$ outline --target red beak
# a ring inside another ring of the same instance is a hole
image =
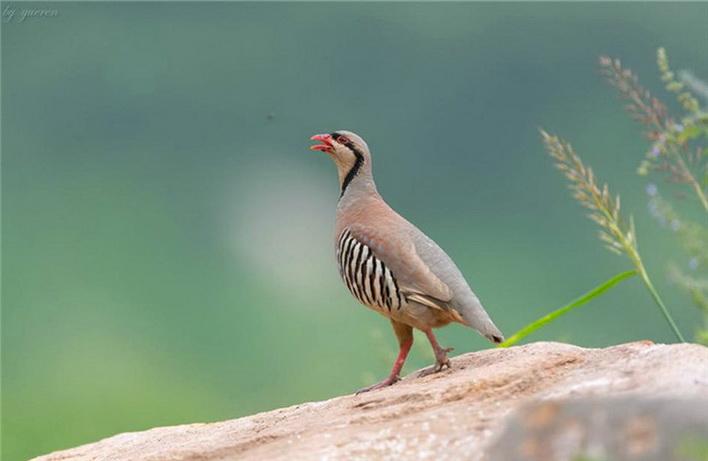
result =
[[[316,151],[320,151],[328,153],[332,153],[333,149],[333,139],[331,135],[327,134],[318,134],[311,137],[310,139],[315,141],[319,141],[322,143],[310,146],[310,149]]]

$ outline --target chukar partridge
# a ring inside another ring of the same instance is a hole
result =
[[[370,151],[365,141],[353,132],[337,131],[330,134],[317,134],[310,139],[321,142],[310,149],[327,153],[336,163],[341,191],[336,213],[335,242],[336,259],[341,277],[352,295],[361,303],[390,319],[400,347],[399,354],[388,377],[379,383],[359,391],[363,392],[391,385],[400,379],[399,375],[413,342],[413,327],[425,333],[431,343],[437,363],[430,371],[438,371],[451,364],[446,354],[453,349],[445,349],[438,344],[432,329],[456,322],[473,328],[494,343],[502,342],[503,335],[493,322],[453,261],[435,242],[390,207],[378,193],[373,177]]]

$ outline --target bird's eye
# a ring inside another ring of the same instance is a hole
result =
[[[345,136],[342,135],[338,137],[337,140],[338,143],[346,145],[346,144],[350,143],[350,139]]]

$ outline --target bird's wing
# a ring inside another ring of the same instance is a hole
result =
[[[446,308],[445,303],[450,301],[453,296],[451,289],[435,275],[417,253],[414,243],[408,236],[386,231],[386,226],[374,229],[360,225],[351,225],[349,230],[356,239],[369,247],[376,257],[386,265],[397,280],[400,287],[407,297],[420,302],[431,307],[442,309]]]

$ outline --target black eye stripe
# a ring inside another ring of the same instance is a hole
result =
[[[350,139],[349,142],[342,144],[344,145],[353,151],[357,150],[354,144]],[[349,139],[346,135],[344,135],[338,132],[329,133],[336,141],[338,137],[343,136]]]

